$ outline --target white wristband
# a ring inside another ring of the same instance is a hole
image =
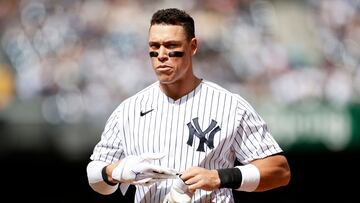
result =
[[[118,187],[118,185],[112,186],[104,182],[101,171],[102,171],[103,167],[104,167],[109,164],[108,163],[100,161],[91,161],[87,166],[87,172],[88,180],[89,184],[93,190],[99,192],[97,193],[103,194],[105,195],[110,194],[116,191]]]
[[[240,169],[242,176],[242,181],[240,186],[241,187],[235,190],[242,191],[251,192],[256,190],[259,184],[260,180],[260,173],[258,169],[255,165],[251,164],[246,164],[248,165],[239,166],[235,166]]]

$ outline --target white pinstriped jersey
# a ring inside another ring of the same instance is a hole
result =
[[[248,102],[238,95],[230,92],[214,83],[203,80],[194,90],[177,100],[170,99],[160,89],[158,81],[154,83],[140,92],[121,103],[112,114],[106,124],[99,143],[95,147],[91,159],[111,163],[123,158],[128,155],[139,155],[146,152],[160,152],[168,154],[162,159],[153,162],[182,172],[193,166],[198,166],[210,169],[226,168],[233,167],[235,159],[244,164],[256,159],[265,157],[283,151],[269,132],[266,124]],[[161,202],[164,197],[170,190],[172,179],[154,184],[150,187],[136,186],[135,202]],[[226,188],[210,192],[198,189],[193,196],[193,202],[233,202],[232,190]]]

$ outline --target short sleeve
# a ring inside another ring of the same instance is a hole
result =
[[[236,132],[235,139],[233,147],[235,151],[237,159],[241,163],[246,164],[256,159],[262,158],[278,153],[283,152],[279,145],[273,137],[270,132],[266,123],[255,110],[251,106],[247,109],[239,108],[237,114],[240,121]]]
[[[103,132],[102,132],[100,141],[95,145],[93,152],[90,158],[91,160],[104,161],[102,162],[112,163],[123,158],[124,158],[124,152],[122,144],[123,132],[124,134],[123,126],[122,109],[120,105],[112,114],[108,119],[105,125]]]

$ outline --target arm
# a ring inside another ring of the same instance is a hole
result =
[[[285,156],[281,155],[274,155],[263,159],[255,160],[251,163],[256,166],[259,170],[260,174],[260,181],[258,186],[256,190],[257,192],[269,190],[275,188],[282,186],[286,186],[289,183],[291,175],[290,169],[287,160]]]
[[[120,136],[123,131],[119,129],[119,126],[122,126],[122,119],[117,115],[121,115],[121,109],[116,109],[112,114],[107,121],[104,129],[101,135],[101,139],[95,146],[92,154],[90,158],[91,160],[87,166],[87,175],[89,184],[92,189],[97,192],[101,194],[107,195],[115,192],[118,186],[115,182],[111,182],[111,177],[108,168],[109,163],[111,160],[115,164],[124,157],[124,153],[121,144]],[[110,180],[106,182],[105,180]],[[104,167],[106,167],[104,171]]]
[[[106,167],[108,163],[100,161],[91,161],[87,166],[87,175],[89,184],[92,189],[97,192],[104,195],[112,194],[113,193],[117,190],[118,184],[112,180],[109,179],[109,183],[104,182],[104,177],[103,170],[105,166],[105,170],[106,169],[110,167]],[[107,179],[108,178],[112,176],[107,175],[110,171],[106,170]]]
[[[87,170],[89,183],[92,188],[96,191],[102,194],[110,194],[114,192],[117,188],[118,183],[125,183],[120,186],[120,188],[125,190],[124,192],[122,189],[123,195],[127,188],[129,184],[149,185],[153,183],[167,179],[176,177],[177,172],[171,169],[157,165],[152,164],[152,161],[162,159],[166,154],[158,153],[144,153],[138,156],[134,155],[129,155],[122,159],[113,163],[109,164],[105,162],[97,161],[91,161],[88,165]],[[122,186],[127,187],[123,189]]]
[[[234,141],[231,147],[240,162],[249,164],[227,169],[210,170],[198,167],[193,167],[186,170],[181,176],[192,192],[198,189],[202,189],[210,191],[221,188],[230,188],[242,191],[264,191],[287,185],[290,180],[290,169],[286,157],[281,154],[282,150],[269,131],[266,123],[249,104],[245,105],[246,109],[244,110],[244,104],[247,101],[242,101],[237,109],[237,120],[241,120],[238,124],[237,131],[234,137]]]
[[[251,163],[258,169],[259,173],[259,183],[255,191],[264,191],[279,187],[284,186],[288,184],[290,179],[290,171],[288,163],[286,158],[282,155],[274,155],[261,159],[255,160]],[[221,184],[221,179],[219,175],[218,170],[209,170],[204,168],[196,167],[192,167],[184,172],[181,177],[189,187],[189,190],[194,191],[197,189],[203,189],[209,191],[219,189]],[[247,178],[245,173],[241,174],[242,177],[243,178],[236,183],[240,186],[232,189],[242,190],[241,188],[242,184],[246,184],[241,180],[245,180]],[[241,171],[236,168],[233,168],[235,173],[241,173]]]

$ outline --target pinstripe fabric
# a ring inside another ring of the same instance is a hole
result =
[[[168,155],[154,163],[181,171],[183,171],[192,166],[198,166],[210,169],[225,168],[233,167],[235,159],[245,164],[255,159],[264,157],[282,151],[279,146],[269,132],[266,124],[248,102],[238,95],[234,94],[211,82],[203,80],[201,84],[188,94],[175,101],[167,96],[160,90],[158,82],[154,83],[140,92],[122,102],[109,118],[106,124],[99,143],[95,147],[91,159],[111,163],[129,155],[137,155],[147,152],[163,152]],[[168,193],[172,184],[172,180],[154,184],[150,187],[137,186],[135,197],[135,202],[161,202],[163,197]],[[232,192],[228,189],[220,189],[212,192],[197,190],[193,197],[193,202],[233,202]],[[142,116],[139,113],[149,111],[146,115]],[[200,141],[201,133],[206,134]],[[203,152],[199,149],[203,146]],[[190,132],[195,132],[192,136]]]

